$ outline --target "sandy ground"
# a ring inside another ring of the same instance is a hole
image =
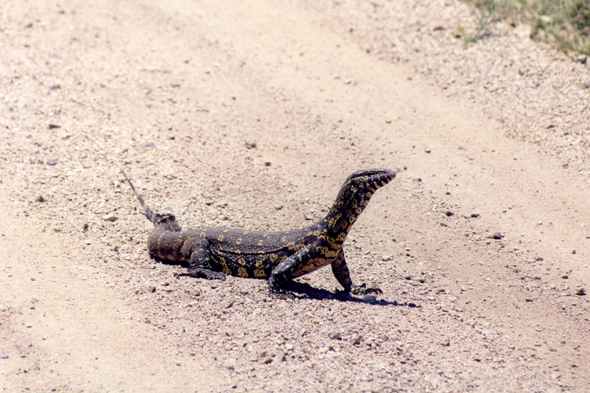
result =
[[[459,34],[470,26],[469,8],[456,2],[227,1],[175,0],[101,1],[4,1],[0,9],[0,214],[0,387],[7,392],[199,391],[526,392],[590,391],[590,295],[590,210],[589,169],[590,69],[552,49],[526,40],[526,28],[497,25],[492,36],[468,46]],[[328,268],[298,280],[297,300],[272,300],[264,281],[229,277],[225,283],[174,277],[186,267],[155,262],[147,256],[146,239],[151,228],[119,171],[125,169],[154,210],[175,213],[184,228],[213,225],[276,231],[303,226],[325,214],[345,177],[356,169],[382,166],[400,171],[396,179],[376,194],[344,244],[354,280],[378,286],[385,292],[373,303],[333,296],[338,285]]]

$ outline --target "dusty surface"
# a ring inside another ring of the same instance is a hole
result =
[[[583,292],[590,293],[590,192],[588,186],[589,69],[551,49],[520,39],[520,29],[499,26],[497,35],[467,47],[455,34],[459,20],[468,28],[468,9],[457,3],[386,2],[226,1],[66,1],[3,2],[0,17],[0,110],[2,114],[0,150],[0,385],[4,391],[445,391],[584,392],[590,390],[590,302]],[[173,277],[185,267],[156,263],[147,255],[146,240],[151,225],[137,210],[136,202],[118,170],[124,168],[155,211],[174,212],[185,227],[209,225],[278,230],[305,225],[325,213],[347,174],[366,167],[398,168],[398,178],[377,193],[345,243],[353,279],[382,287],[384,293],[375,304],[332,298],[337,283],[328,268],[303,278],[298,300],[270,300],[265,281],[231,278],[223,283]]]

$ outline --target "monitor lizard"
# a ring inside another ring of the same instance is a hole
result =
[[[268,279],[270,294],[273,298],[293,298],[293,295],[284,289],[285,284],[290,280],[312,272],[327,265],[331,266],[333,274],[345,291],[353,294],[382,293],[379,288],[369,288],[365,284],[357,285],[353,284],[344,256],[343,244],[353,224],[364,210],[375,191],[388,183],[396,177],[396,172],[386,169],[369,169],[355,172],[346,179],[334,203],[326,216],[314,224],[306,228],[283,231],[269,232],[227,228],[200,228],[183,231],[172,214],[156,214],[152,212],[125,173],[121,171],[138,199],[144,214],[155,226],[148,238],[148,249],[151,256],[163,260],[189,263],[188,272],[177,275],[209,279],[225,280],[226,275],[250,278]]]

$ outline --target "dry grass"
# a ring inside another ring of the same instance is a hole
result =
[[[474,41],[483,38],[489,34],[489,29],[493,22],[504,21],[511,24],[526,23],[531,26],[531,38],[542,41],[553,43],[566,52],[576,52],[590,55],[590,0],[464,0],[476,6],[476,27],[474,32],[466,37],[468,41]]]

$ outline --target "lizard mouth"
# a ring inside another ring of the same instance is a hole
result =
[[[370,175],[370,179],[369,181],[378,187],[382,187],[389,183],[391,181],[396,177],[396,172],[393,171],[388,169],[380,169],[375,172],[375,173]]]

